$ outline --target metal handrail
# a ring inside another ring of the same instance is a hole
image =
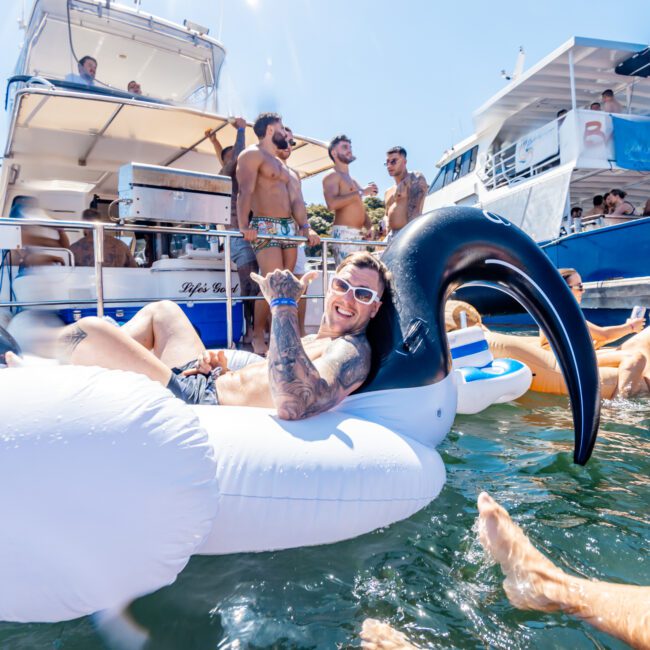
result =
[[[226,281],[226,296],[222,298],[183,300],[188,303],[215,303],[226,302],[227,347],[233,347],[232,299],[231,238],[244,238],[240,231],[205,228],[176,227],[148,225],[134,226],[126,224],[111,224],[91,222],[43,219],[20,219],[0,217],[0,226],[23,227],[38,226],[87,230],[93,230],[93,247],[95,263],[95,273],[96,299],[77,299],[73,301],[52,301],[0,302],[0,307],[54,306],[70,304],[96,304],[98,316],[104,316],[104,304],[136,303],[149,303],[165,299],[159,297],[152,299],[108,299],[104,297],[103,272],[103,235],[105,231],[140,232],[149,232],[167,234],[183,234],[225,237],[224,252],[224,269]],[[327,257],[329,244],[344,245],[359,245],[383,248],[387,246],[387,241],[355,240],[328,238],[321,238],[322,249],[321,258],[323,277],[323,293],[310,297],[324,299],[328,289]],[[307,236],[289,236],[259,235],[259,239],[308,243]],[[264,299],[257,296],[239,296],[239,301]]]

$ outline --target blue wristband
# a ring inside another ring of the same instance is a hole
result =
[[[276,306],[290,306],[297,307],[297,302],[291,298],[281,297],[279,298],[275,298],[270,301],[270,307],[272,308]]]

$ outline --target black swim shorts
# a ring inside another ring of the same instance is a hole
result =
[[[196,374],[185,376],[182,373],[186,370],[195,368],[197,364],[197,360],[193,360],[179,367],[172,368],[172,375],[168,387],[175,395],[189,404],[218,405],[218,401],[215,384],[215,380],[219,373],[214,371],[208,374]],[[222,370],[217,367],[216,371]]]

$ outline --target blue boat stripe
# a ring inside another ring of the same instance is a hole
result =
[[[488,350],[489,346],[487,341],[484,338],[483,340],[459,346],[451,349],[452,358],[455,359],[479,353]]]

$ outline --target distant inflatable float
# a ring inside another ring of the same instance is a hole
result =
[[[445,483],[445,469],[436,447],[448,433],[457,410],[457,391],[444,324],[444,305],[449,294],[462,284],[484,281],[516,295],[540,323],[557,352],[570,394],[575,426],[575,462],[586,464],[595,443],[600,405],[595,356],[578,307],[561,277],[531,239],[503,219],[476,209],[449,208],[417,218],[394,239],[382,257],[393,274],[392,290],[367,332],[373,351],[370,375],[362,387],[333,410],[303,421],[282,421],[268,408],[188,406],[157,384],[133,373],[71,366],[0,370],[0,392],[7,405],[0,428],[0,619],[16,621],[59,621],[124,604],[173,581],[193,554],[219,554],[280,549],[335,542],[372,531],[412,515],[435,499]]]
[[[485,333],[490,350],[496,358],[514,358],[527,365],[532,373],[531,390],[539,392],[557,395],[568,395],[567,386],[557,360],[551,350],[542,348],[539,342],[539,337],[533,336],[517,336],[492,331]],[[602,397],[608,399],[612,397],[618,387],[618,367],[598,367]]]

